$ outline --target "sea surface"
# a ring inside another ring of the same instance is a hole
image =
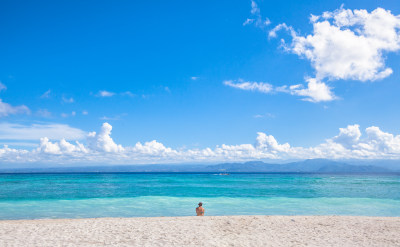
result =
[[[95,217],[137,217],[160,216],[188,216],[195,215],[195,208],[198,202],[203,202],[207,215],[352,215],[375,216],[400,216],[400,175],[352,175],[306,174],[233,174],[227,175],[211,174],[109,173],[72,173],[70,174],[0,174],[0,219],[80,218]]]

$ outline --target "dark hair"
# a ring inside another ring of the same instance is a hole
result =
[[[201,206],[202,206],[202,202],[199,202],[198,205]]]

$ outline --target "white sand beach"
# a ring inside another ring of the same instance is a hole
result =
[[[142,218],[106,218],[84,219],[56,219],[34,220],[6,220],[0,221],[0,246],[316,246],[400,246],[400,217],[370,217],[348,216],[206,216],[204,217],[164,217]]]

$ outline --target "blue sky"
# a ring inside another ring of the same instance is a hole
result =
[[[59,142],[63,137],[74,146],[77,139],[85,147],[86,153],[96,152],[99,159],[116,152],[124,152],[138,142],[152,150],[152,139],[167,149],[155,152],[145,151],[128,155],[145,157],[131,163],[140,163],[301,158],[325,157],[330,158],[400,158],[399,72],[400,6],[394,1],[217,1],[154,1],[150,3],[133,1],[1,1],[0,6],[0,80],[2,84],[0,112],[0,144],[9,146],[0,153],[2,161],[13,161],[17,152],[21,162],[42,161],[37,155],[42,152],[58,162],[67,156]],[[301,40],[309,35],[318,37],[313,24],[329,21],[331,27],[336,26],[334,16],[362,9],[371,19],[363,19],[365,15],[346,16],[346,21],[356,21],[355,25],[340,25],[338,39],[329,40],[332,29],[326,29],[323,38],[333,43],[331,50],[317,51],[320,40]],[[291,147],[302,148],[289,151],[286,147],[275,146],[269,137],[264,151],[248,151],[246,144],[261,148],[259,132],[271,137],[281,145],[288,143]],[[332,149],[333,142],[339,153],[345,149],[350,154],[343,157],[313,150],[311,154],[303,150],[328,145]],[[378,26],[388,20],[393,24],[392,28],[360,33],[356,29],[375,22]],[[93,131],[110,138],[112,149],[106,149],[107,143],[99,144],[101,137],[97,136],[92,147],[86,135]],[[213,151],[227,144],[222,156],[214,153],[209,157],[202,152],[208,148]],[[365,46],[345,35],[348,28],[355,36],[367,39]],[[349,60],[354,60],[350,67],[339,68]],[[112,140],[107,126],[100,127],[106,122],[112,127]],[[310,91],[310,80],[318,87],[316,91]],[[187,151],[201,152],[194,159]],[[374,126],[380,128],[373,133],[365,129]],[[310,20],[311,15],[320,16],[314,23]],[[385,32],[394,31],[395,36],[384,36]],[[234,155],[226,154],[227,150],[236,149]],[[168,148],[175,152],[171,159]],[[324,12],[332,13],[330,17],[323,16]],[[49,142],[39,141],[46,136]],[[301,51],[295,49],[295,45],[301,46]],[[21,154],[22,150],[27,150],[28,154]],[[377,40],[385,44],[375,44]]]

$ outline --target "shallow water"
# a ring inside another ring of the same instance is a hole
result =
[[[220,176],[216,174],[163,174],[101,173],[99,174],[0,174],[0,219],[72,218],[101,217],[175,216],[184,216],[193,215],[197,202],[202,201],[206,210],[206,215],[355,215],[378,216],[400,216],[400,175],[344,175],[310,174],[232,174],[228,176]]]

